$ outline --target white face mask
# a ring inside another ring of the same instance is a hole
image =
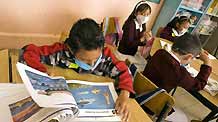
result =
[[[148,16],[138,15],[137,14],[136,20],[137,18],[137,22],[141,25],[145,23],[149,20],[149,17]]]
[[[183,35],[189,30],[187,29],[183,29],[181,32],[182,36]]]
[[[145,16],[144,23],[143,24],[148,22],[149,18],[149,16]]]

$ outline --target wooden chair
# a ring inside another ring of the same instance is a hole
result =
[[[0,83],[9,83],[10,82],[9,75],[9,60],[8,49],[4,49],[0,50],[0,61],[1,59],[0,64],[0,72],[1,76],[0,79]]]
[[[20,49],[10,49],[9,51],[10,61],[11,59],[10,64],[11,70],[10,68],[11,72],[11,79],[13,83],[23,83],[21,78],[17,70],[16,64],[19,60],[19,55]]]
[[[145,103],[144,104],[142,107],[144,106],[153,112],[157,118],[156,122],[158,122],[162,121],[166,118],[168,114],[171,110],[173,105],[174,105],[175,101],[173,97],[166,92],[161,92],[151,99]],[[158,88],[158,87],[142,74],[143,73],[138,72],[137,73],[134,80],[134,89],[136,93],[137,94],[141,94],[147,92],[153,91]]]

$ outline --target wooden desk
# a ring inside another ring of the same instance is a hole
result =
[[[212,96],[207,92],[203,90],[202,90],[198,92],[192,91],[194,92],[189,92],[203,104],[211,110],[211,111],[203,120],[203,122],[207,122],[218,117],[217,115],[218,111],[218,93],[216,96]],[[210,76],[210,78],[215,79],[217,82],[218,80],[218,61],[217,59],[213,59],[212,61],[211,59],[212,68],[212,72]],[[202,63],[201,61],[197,60],[196,60],[192,62],[191,66],[195,68],[195,69],[199,71],[200,67],[200,66]]]
[[[207,122],[213,119],[218,117],[218,114],[216,117],[216,115],[218,112],[218,95],[214,96],[212,96],[207,92],[203,90],[199,91],[200,92],[195,91],[189,92],[203,104],[211,110],[211,112],[204,118],[203,122]],[[212,78],[218,81],[218,60],[216,59],[209,59],[211,60],[212,68],[212,72],[210,76]],[[160,42],[160,40],[162,40],[168,43],[172,44],[173,43],[166,40],[158,38],[156,38],[153,44],[151,51],[151,55],[153,55],[157,50],[162,48]],[[199,71],[202,63],[202,61],[198,60],[193,60],[191,66],[194,68]]]
[[[5,83],[9,83],[10,79],[9,81],[9,59],[8,50],[6,49],[2,50],[0,50],[0,75],[1,73],[0,79],[0,83],[4,83],[3,82]]]

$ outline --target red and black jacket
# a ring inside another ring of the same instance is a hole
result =
[[[107,76],[116,80],[117,82],[117,86],[115,85],[116,89],[123,89],[128,91],[132,93],[134,93],[133,86],[133,79],[130,73],[128,68],[124,62],[118,60],[108,47],[104,47],[102,55],[103,54],[101,62],[98,65],[94,70],[90,71],[88,71],[84,70],[77,65],[74,60],[74,56],[69,52],[67,46],[61,43],[56,43],[54,44],[49,46],[47,45],[43,46],[39,46],[39,47],[33,44],[28,45],[23,48],[23,52],[20,59],[25,63],[31,67],[32,67],[43,72],[46,72],[47,70],[45,66],[43,64],[53,65],[62,67],[63,68],[69,68],[79,73],[90,73],[96,75],[103,76]]]

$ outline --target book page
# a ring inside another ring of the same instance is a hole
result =
[[[55,117],[62,115],[63,116],[62,112],[66,113],[66,111],[70,114],[71,114],[71,118],[73,118],[79,113],[75,111],[74,112],[71,108],[43,108],[38,106],[33,100],[30,96],[26,89],[25,89],[24,85],[11,84],[5,85],[7,84],[0,84],[1,87],[2,87],[6,86],[7,90],[8,91],[2,91],[4,90],[0,89],[0,92],[4,92],[5,93],[7,92],[7,96],[0,96],[1,101],[0,102],[0,113],[1,111],[0,117],[0,121],[3,122],[28,122],[36,122],[40,121],[42,122],[46,122],[50,120]],[[69,113],[69,109],[70,109],[70,113]],[[19,87],[22,86],[24,87]]]
[[[117,96],[116,92],[114,88],[113,82],[108,83],[96,83],[83,81],[75,80],[69,80],[67,81],[69,89],[69,90],[72,94],[74,97],[80,111],[79,115],[77,116],[82,117],[91,117],[110,116],[115,116],[114,112],[115,102],[117,98]]]
[[[65,79],[61,78],[53,78],[49,77],[46,73],[43,73],[28,66],[21,63],[17,63],[17,68],[20,75],[26,87],[26,88],[35,102],[41,107],[51,107],[55,108],[64,107],[77,107],[76,103],[72,95],[68,90],[68,86]]]
[[[160,42],[162,49],[164,49],[168,51],[171,51],[172,45],[173,44],[170,44],[164,41],[160,40]]]

